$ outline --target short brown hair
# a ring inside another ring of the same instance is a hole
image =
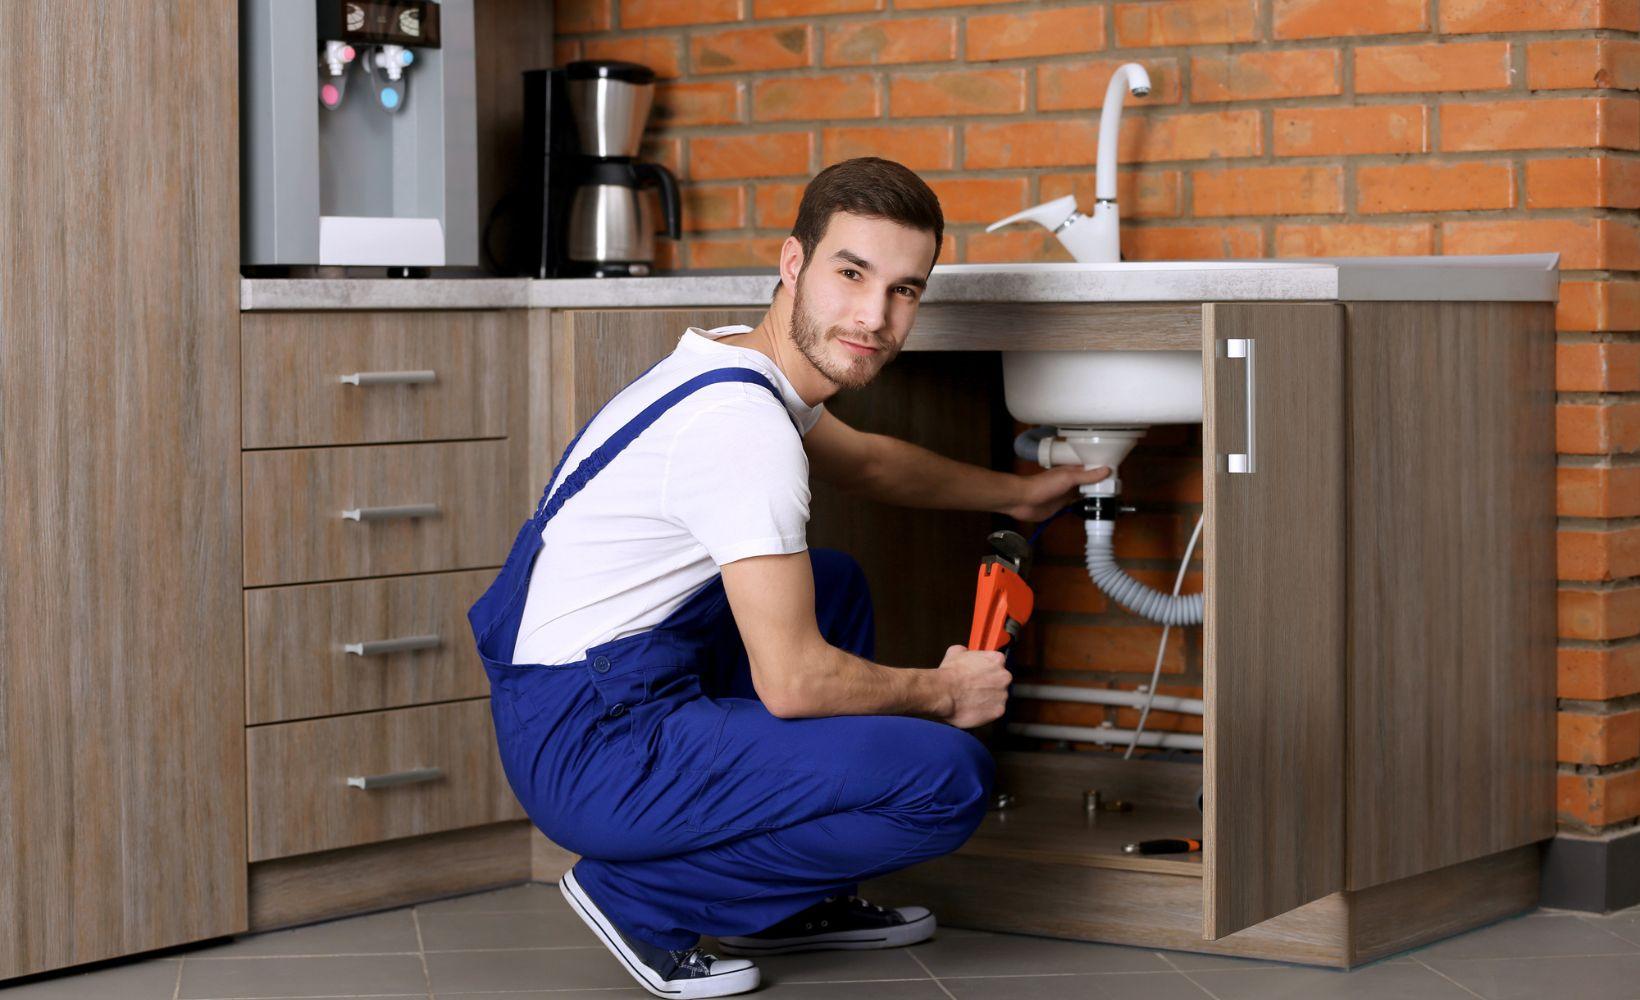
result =
[[[804,252],[804,269],[808,266],[833,214],[840,211],[868,218],[884,219],[933,234],[936,243],[932,260],[937,261],[943,238],[943,214],[936,195],[916,173],[896,162],[877,157],[858,157],[831,165],[814,177],[805,188],[791,235],[797,238]]]

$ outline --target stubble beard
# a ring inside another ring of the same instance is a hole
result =
[[[843,339],[846,332],[837,327],[824,332],[804,307],[803,284],[800,276],[794,293],[792,315],[792,338],[797,349],[821,375],[841,389],[859,389],[870,383],[882,369],[898,355],[899,347],[873,335],[858,333],[848,336],[850,340],[876,347],[879,353],[871,356],[852,356],[847,362],[839,363],[824,348],[830,341]]]

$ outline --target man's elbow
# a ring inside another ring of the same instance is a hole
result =
[[[767,711],[779,719],[794,719],[811,717],[821,713],[817,711],[825,666],[824,659],[817,650],[815,655],[784,658],[779,669],[759,669],[757,662],[752,660],[753,686]]]

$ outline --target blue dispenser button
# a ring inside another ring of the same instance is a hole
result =
[[[381,103],[389,110],[395,108],[399,104],[400,98],[397,90],[390,88],[384,88],[380,94]]]
[[[400,60],[402,65],[407,66],[411,65],[415,58],[413,53],[410,49],[405,49],[400,54]]]

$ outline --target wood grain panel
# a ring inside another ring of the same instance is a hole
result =
[[[258,586],[492,566],[502,562],[522,517],[515,511],[507,466],[508,448],[504,440],[256,452],[244,454],[245,528],[245,585]],[[437,516],[376,521],[348,521],[340,515],[349,508],[437,503]]]
[[[512,312],[363,312],[355,313],[250,313],[242,319],[243,432],[246,449],[498,437],[507,434],[508,370],[517,360],[508,356],[507,328],[523,321]],[[349,385],[339,377],[359,372],[434,371],[434,382],[403,385]]]
[[[1343,382],[1342,307],[1328,304],[1208,305],[1204,327],[1204,375],[1205,593],[1205,797],[1206,935],[1218,939],[1333,892],[1343,887],[1345,678]],[[1245,422],[1248,405],[1256,405],[1255,472],[1228,474],[1222,455],[1250,450]],[[1247,362],[1225,358],[1226,338],[1253,338],[1257,386],[1252,401],[1245,394]]]
[[[249,728],[246,732],[251,862],[521,818],[525,816],[505,779],[496,751],[488,700],[484,699]],[[429,782],[366,790],[347,786],[348,777],[378,775],[420,768],[441,768],[445,777]]]
[[[1543,839],[1554,834],[1556,582],[1554,540],[1554,325],[1552,304],[1357,303],[1349,305],[1349,477],[1354,497],[1349,519],[1350,680],[1348,885],[1360,888]]]
[[[245,927],[242,653],[239,620],[238,370],[237,5],[208,0],[112,7],[97,0],[24,1],[0,7],[0,230],[0,925],[0,979],[232,933]],[[93,71],[75,52],[125,53],[119,70]]]
[[[466,611],[495,577],[492,570],[253,590],[246,593],[247,723],[252,725],[488,695],[488,682],[471,637]],[[442,640],[437,647],[365,656],[346,652],[348,643],[431,635]]]
[[[530,878],[530,839],[534,831],[528,820],[507,822],[256,863],[249,866],[250,930],[256,932],[424,902],[431,899],[520,883]]]
[[[1203,306],[1193,303],[1128,304],[1124,303],[934,303],[921,306],[904,351],[1095,350],[1199,350]]]

